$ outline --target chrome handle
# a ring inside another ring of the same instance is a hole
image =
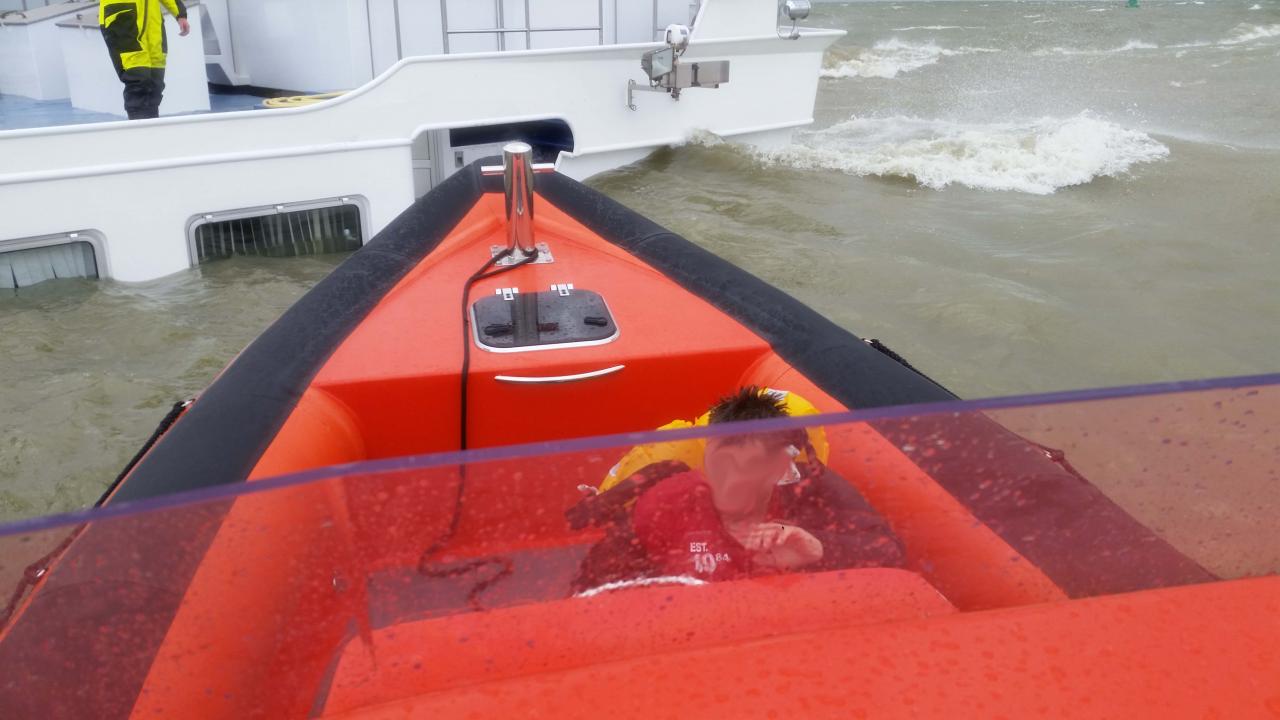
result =
[[[548,384],[574,382],[613,374],[622,370],[626,365],[616,365],[604,369],[571,375],[557,376],[520,376],[496,375],[494,379],[498,381],[516,384]]]

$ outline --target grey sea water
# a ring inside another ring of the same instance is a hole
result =
[[[790,147],[765,153],[723,143],[710,134],[591,181],[595,187],[782,288],[859,335],[878,337],[961,396],[974,397],[1280,370],[1280,2],[1276,0],[1144,2],[1135,10],[1120,2],[884,2],[819,4],[807,24],[850,31],[826,59],[813,128],[799,133]],[[25,289],[0,301],[0,521],[81,507],[97,498],[175,400],[195,394],[243,347],[342,258],[331,256],[282,260],[241,258],[140,285],[58,282]]]

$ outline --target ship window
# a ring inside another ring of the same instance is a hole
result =
[[[347,197],[332,200],[271,206],[198,216],[192,225],[191,238],[193,260],[198,263],[240,255],[253,255],[271,257],[286,257],[343,252],[358,249],[363,243],[364,235],[360,200],[356,198]]]
[[[0,244],[0,289],[17,289],[56,279],[75,278],[99,278],[99,266],[94,244],[79,232],[60,235],[9,241]]]

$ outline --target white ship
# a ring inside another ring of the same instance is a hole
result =
[[[78,122],[123,116],[120,89],[97,27],[97,2],[0,1],[0,129],[0,147],[0,289],[71,275],[145,281],[183,270],[205,260],[242,252],[307,252],[355,247],[372,236],[430,188],[477,158],[496,154],[504,142],[522,140],[534,146],[536,158],[579,180],[627,164],[700,131],[766,148],[789,143],[792,131],[811,122],[823,53],[844,31],[798,27],[809,6],[800,0],[236,0],[188,1],[192,33],[181,39],[170,22],[168,84],[159,120]],[[304,92],[346,91],[330,100],[289,108],[264,111],[250,94],[266,88]]]

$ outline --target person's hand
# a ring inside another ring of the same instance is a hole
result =
[[[798,527],[775,522],[766,522],[758,525],[747,537],[743,544],[753,554],[755,563],[767,568],[782,569],[792,569],[807,566],[820,560],[824,554],[821,542],[810,533]]]
[[[190,25],[188,19],[184,17],[185,18],[177,18],[177,22],[180,29],[179,36],[187,36],[190,31]]]

